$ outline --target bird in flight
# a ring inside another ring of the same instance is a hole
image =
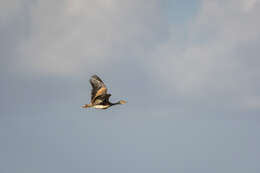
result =
[[[91,100],[90,104],[86,104],[81,107],[83,108],[87,108],[92,107],[98,109],[106,109],[112,106],[120,104],[124,104],[127,102],[123,100],[121,100],[115,103],[111,103],[109,100],[109,97],[112,95],[107,93],[107,88],[103,82],[97,75],[93,75],[90,80],[89,80],[92,87],[91,96]]]

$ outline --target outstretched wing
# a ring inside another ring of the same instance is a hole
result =
[[[104,95],[100,95],[96,97],[95,96],[95,100],[94,98],[92,104],[97,105],[109,105],[110,104],[109,99],[109,97],[112,95],[110,94],[102,94]]]
[[[96,101],[95,100],[98,96],[105,95],[106,95],[107,91],[107,89],[105,85],[101,79],[96,75],[93,75],[90,80],[90,81],[92,88],[91,97],[91,101],[92,103]]]

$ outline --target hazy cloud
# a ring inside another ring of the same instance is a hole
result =
[[[232,173],[259,173],[260,146],[259,121],[260,99],[260,67],[259,51],[260,39],[260,0],[184,0],[180,1],[170,0],[165,1],[151,0],[60,0],[56,1],[46,0],[2,0],[0,7],[0,49],[1,55],[0,72],[0,140],[0,173],[34,173],[59,172],[66,173],[77,172],[114,173],[131,172],[135,173],[176,172],[188,173],[192,172],[211,173],[227,172]],[[80,109],[81,105],[89,102],[91,89],[88,79],[94,73],[99,74],[108,87],[112,102],[121,99],[127,100],[127,104],[106,110]]]
[[[160,25],[164,25],[164,20],[161,15],[159,5],[157,1],[133,1],[119,1],[115,0],[99,1],[87,1],[78,0],[74,1],[39,1],[32,6],[30,13],[29,35],[27,39],[23,40],[18,48],[20,55],[20,60],[15,63],[15,68],[20,69],[21,72],[27,71],[29,74],[33,71],[37,73],[60,75],[75,75],[83,74],[87,71],[92,71],[97,68],[99,72],[112,61],[118,57],[127,50],[129,51],[138,52],[141,47],[145,47],[144,42],[153,42],[159,34],[153,34],[160,29]]]
[[[115,63],[119,64],[131,60],[141,68],[144,75],[153,80],[149,81],[159,89],[164,89],[174,97],[183,97],[189,100],[198,99],[204,104],[211,97],[221,108],[225,99],[225,105],[229,104],[238,108],[249,107],[245,105],[258,105],[260,101],[258,98],[257,83],[255,78],[259,73],[258,67],[253,65],[259,63],[257,56],[259,52],[258,48],[252,45],[259,43],[260,33],[260,24],[258,20],[260,6],[258,1],[253,0],[249,1],[240,0],[220,1],[202,1],[196,14],[183,23],[168,22],[172,18],[165,12],[162,4],[156,0],[150,1],[120,1],[116,0],[98,1],[59,1],[53,2],[48,0],[34,2],[27,7],[27,17],[24,21],[23,28],[23,35],[12,50],[17,56],[10,65],[12,70],[23,74],[65,76],[74,76],[90,74],[97,72],[101,73],[115,67]],[[9,11],[20,9],[18,7]],[[249,61],[252,65],[244,63]]]
[[[155,68],[164,83],[168,83],[164,86],[174,95],[180,95],[190,97],[197,97],[202,103],[205,97],[212,97],[212,101],[217,100],[218,105],[223,106],[223,99],[225,104],[236,105],[235,108],[240,108],[252,103],[244,104],[244,102],[254,102],[255,107],[260,101],[257,97],[250,101],[248,95],[259,95],[257,87],[252,87],[255,82],[255,75],[260,75],[258,67],[247,66],[244,62],[250,61],[256,64],[260,64],[260,60],[254,57],[260,53],[258,49],[254,49],[255,55],[250,56],[252,49],[244,45],[253,42],[251,46],[258,42],[260,37],[260,24],[257,18],[259,14],[260,7],[257,1],[251,2],[252,6],[245,14],[243,9],[246,8],[245,1],[205,1],[201,2],[201,7],[197,16],[188,24],[188,31],[181,31],[177,32],[173,28],[171,34],[169,41],[159,45],[155,51],[150,54],[153,56],[153,62],[151,68]],[[243,56],[237,54],[238,49],[244,51]],[[187,34],[187,37],[179,37],[179,35],[184,35]],[[251,73],[246,72],[251,71]]]

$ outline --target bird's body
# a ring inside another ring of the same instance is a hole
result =
[[[127,103],[125,101],[121,100],[115,103],[111,103],[109,100],[109,97],[112,95],[107,93],[107,88],[103,82],[97,75],[93,75],[90,80],[90,83],[92,87],[91,96],[91,100],[90,104],[86,104],[81,107],[83,108],[87,108],[92,107],[98,109],[106,109],[114,105]]]

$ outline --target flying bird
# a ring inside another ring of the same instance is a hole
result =
[[[91,100],[90,104],[86,104],[81,107],[83,108],[87,108],[92,107],[98,109],[106,109],[112,106],[120,104],[124,104],[127,102],[123,100],[117,101],[119,102],[111,103],[109,100],[109,96],[110,98],[111,94],[107,93],[107,88],[104,83],[97,75],[93,75],[89,80],[92,87],[91,96]]]

